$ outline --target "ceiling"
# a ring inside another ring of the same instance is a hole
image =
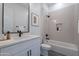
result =
[[[49,8],[53,6],[53,5],[57,3],[46,3],[46,6]]]
[[[28,3],[16,3],[18,4],[25,7],[28,7]]]

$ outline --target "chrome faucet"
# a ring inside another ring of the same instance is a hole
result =
[[[19,37],[21,37],[22,33],[23,34],[21,30],[20,31],[18,30],[16,31],[19,33]]]

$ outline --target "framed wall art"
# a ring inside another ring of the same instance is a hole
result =
[[[31,22],[33,26],[39,26],[39,16],[36,14],[32,12],[31,17]]]

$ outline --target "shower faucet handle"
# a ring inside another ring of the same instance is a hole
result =
[[[44,35],[46,36],[46,40],[49,40],[48,34]]]
[[[48,35],[49,34],[44,35],[47,37]]]

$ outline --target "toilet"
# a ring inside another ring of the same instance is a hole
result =
[[[41,55],[46,56],[48,56],[48,51],[51,50],[51,46],[47,44],[41,44]]]

